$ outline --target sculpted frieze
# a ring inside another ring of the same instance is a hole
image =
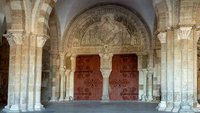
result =
[[[135,50],[135,52],[142,51],[149,48],[149,43],[150,45],[148,32],[144,24],[136,14],[120,6],[110,5],[106,5],[104,6],[100,6],[89,10],[80,15],[74,20],[68,30],[66,35],[66,39],[64,39],[63,44],[65,49],[73,48],[80,49],[79,47],[90,47],[94,48],[95,47],[105,47],[105,45],[109,46],[110,48],[114,48],[110,51],[115,51],[117,46],[118,51],[131,51]],[[83,51],[90,51],[85,49],[84,49],[82,48]],[[100,52],[103,50],[97,50]]]

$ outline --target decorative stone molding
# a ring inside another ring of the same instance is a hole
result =
[[[166,35],[167,37],[166,32],[161,32],[157,35],[161,43],[166,43],[166,37],[167,39]]]
[[[5,33],[3,36],[6,37],[6,38],[8,41],[10,45],[16,44],[17,45],[22,45],[23,44],[24,34],[23,30],[9,30],[6,35]]]
[[[37,47],[43,47],[45,43],[47,40],[48,38],[49,40],[49,36],[45,35],[38,35],[37,38]]]
[[[190,35],[192,30],[192,27],[180,27],[178,33],[178,38],[179,40],[184,39],[190,39]]]

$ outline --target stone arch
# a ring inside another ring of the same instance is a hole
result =
[[[10,21],[7,22],[9,22],[8,27],[8,29],[19,29],[24,30],[25,28],[25,15],[24,2],[20,0],[10,1],[12,0],[7,0],[6,2],[5,9],[6,9],[8,13],[6,13],[7,15],[5,16],[8,16],[8,20],[10,16]]]
[[[131,11],[121,6],[117,5],[107,4],[109,5],[105,5],[94,7],[84,12],[75,18],[74,20],[68,28],[65,33],[63,41],[62,46],[63,51],[68,52],[69,52],[71,48],[78,47],[90,47],[95,45],[98,46],[120,46],[121,51],[126,48],[126,49],[131,46],[133,50],[138,51],[145,51],[146,54],[151,47],[151,41],[148,29],[145,25],[142,20],[135,12],[131,12]],[[94,35],[91,37],[99,37],[99,40],[98,38],[91,40],[90,41],[90,42],[86,42],[85,38],[89,36],[89,32],[93,32],[89,30],[95,30],[95,27],[97,27],[97,34],[92,34]],[[102,36],[98,35],[99,34],[101,34],[102,30],[107,30],[113,32],[107,37],[111,37],[107,40],[103,40],[103,35],[107,36],[107,34],[103,34]],[[109,19],[103,26],[103,20],[106,18],[110,18],[111,21],[109,23]],[[120,37],[120,33],[122,37],[126,37],[119,40],[115,39]],[[106,23],[108,26],[112,24],[113,28],[106,27]],[[93,45],[91,42],[94,42]],[[101,51],[105,51],[103,50],[98,50]]]
[[[38,24],[34,27],[38,30],[37,31],[36,30],[37,34],[47,34],[48,32],[49,27],[48,23],[49,17],[54,6],[56,2],[56,0],[46,0],[41,2],[39,8],[40,6],[40,9],[37,16],[35,17],[39,19],[36,20],[36,24]]]

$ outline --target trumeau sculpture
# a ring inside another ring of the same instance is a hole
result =
[[[63,48],[66,52],[66,49],[70,50],[70,48],[74,50],[79,48],[79,52],[81,47],[81,49],[82,53],[86,47],[87,48],[85,51],[90,50],[90,53],[92,50],[93,49],[90,49],[95,47],[97,51],[101,52],[103,47],[106,45],[110,48],[110,52],[116,53],[115,52],[115,51],[128,52],[134,53],[142,52],[147,54],[147,52],[149,49],[150,45],[148,45],[149,39],[148,31],[143,23],[139,18],[139,17],[132,12],[122,7],[113,5],[107,5],[98,7],[89,10],[78,16],[71,24],[71,25],[66,33],[66,39],[64,39],[63,43],[64,47]]]

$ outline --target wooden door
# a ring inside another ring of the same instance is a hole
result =
[[[74,96],[75,100],[100,100],[102,96],[102,81],[103,79],[100,70],[100,57],[97,55],[89,55],[85,56],[78,56],[76,60],[76,68],[74,80]]]
[[[109,90],[110,95],[110,99],[113,100],[136,100],[138,99],[138,95],[139,75],[137,67],[138,67],[137,60],[137,56],[133,54],[129,55],[115,55],[113,56],[112,65],[112,71],[109,79],[110,87],[110,92]]]

